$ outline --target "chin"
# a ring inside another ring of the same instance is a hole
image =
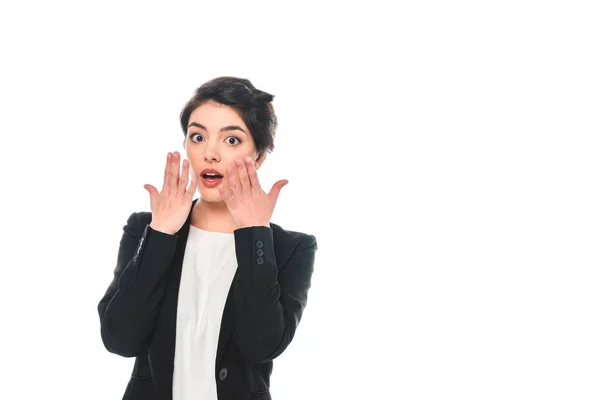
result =
[[[200,191],[198,191],[203,201],[214,203],[215,202],[221,202],[223,201],[218,191],[219,190],[215,188],[214,190],[207,189]]]

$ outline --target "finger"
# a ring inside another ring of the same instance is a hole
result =
[[[284,186],[290,182],[287,180],[280,180],[275,183],[270,191],[268,195],[274,202],[276,202],[279,196],[280,192],[283,187]]]
[[[182,163],[182,171],[181,175],[179,179],[178,193],[185,194],[188,181],[189,177],[189,161],[185,159],[184,159]]]
[[[165,170],[164,174],[163,185],[161,191],[165,191],[166,188],[169,187],[170,183],[170,171],[172,163],[172,159],[171,161],[172,155],[170,151],[167,155],[167,160],[165,166]]]
[[[260,188],[260,184],[258,178],[257,170],[256,169],[253,161],[251,157],[247,157],[246,160],[246,166],[251,187],[254,189],[258,189]]]
[[[246,164],[242,158],[236,161],[237,172],[241,187],[241,191],[244,197],[249,197],[251,187],[250,183],[247,169]]]
[[[236,198],[241,199],[242,195],[240,189],[240,184],[239,179],[237,173],[234,168],[234,166],[229,166],[226,173],[228,184],[231,190],[231,191]]]
[[[192,175],[190,185],[186,193],[191,198],[193,198],[193,196],[195,193],[197,189],[197,179],[195,175]]]
[[[149,184],[147,184],[143,186],[145,190],[146,189],[149,192],[151,200],[155,195],[159,194],[158,193],[157,189],[153,186]]]
[[[233,193],[233,192],[227,190],[224,184],[220,184],[218,188],[221,198],[227,205],[228,207],[232,206],[235,199]]]
[[[172,165],[171,169],[170,178],[169,193],[176,193],[178,185],[179,180],[180,168],[180,155],[176,150],[172,159]]]

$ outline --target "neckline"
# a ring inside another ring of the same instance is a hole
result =
[[[203,233],[220,235],[233,236],[234,236],[234,233],[221,232],[211,231],[206,230],[193,226],[195,225],[190,224],[190,228]]]

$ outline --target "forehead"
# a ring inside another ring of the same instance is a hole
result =
[[[247,131],[247,128],[239,114],[231,107],[210,101],[199,106],[193,110],[190,116],[189,123],[196,122],[201,124],[209,129],[214,129],[218,130],[224,126],[233,125],[238,125]]]

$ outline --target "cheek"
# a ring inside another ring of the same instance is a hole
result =
[[[257,155],[253,150],[252,148],[247,148],[249,149],[244,149],[240,151],[236,152],[236,154],[231,159],[231,163],[233,164],[235,160],[240,159],[244,160],[245,158],[250,157],[254,162],[256,159]]]
[[[190,175],[193,176],[199,177],[199,173],[198,169],[194,167],[194,165],[188,158],[188,161],[190,161]]]
[[[190,172],[196,174],[197,168],[201,166],[202,165],[201,161],[198,156],[188,151],[186,151],[186,159],[188,160],[190,168]]]

